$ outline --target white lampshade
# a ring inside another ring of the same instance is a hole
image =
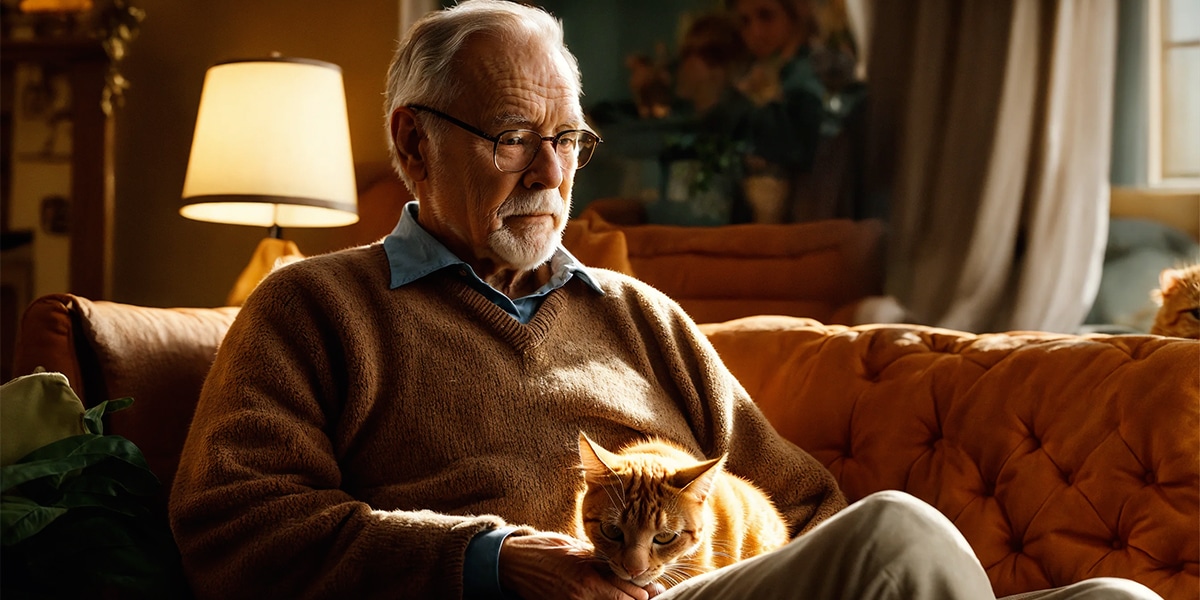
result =
[[[315,60],[273,57],[264,59],[229,61],[212,66],[206,74],[182,196],[185,204],[179,211],[185,217],[202,221],[270,227],[333,227],[357,223],[357,195],[341,69],[336,65]]]

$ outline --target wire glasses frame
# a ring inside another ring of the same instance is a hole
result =
[[[557,155],[566,162],[575,164],[574,170],[582,169],[589,161],[597,145],[603,141],[594,133],[584,130],[566,130],[549,137],[531,130],[520,129],[503,131],[498,136],[493,136],[465,122],[432,108],[417,104],[411,104],[407,108],[432,114],[468,132],[493,143],[493,164],[499,171],[511,173],[525,171],[534,160],[544,141],[550,142]]]

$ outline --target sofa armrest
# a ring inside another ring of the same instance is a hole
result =
[[[237,308],[154,308],[90,299],[67,294],[53,294],[36,299],[27,309],[20,324],[14,358],[14,374],[30,374],[37,366],[65,374],[86,407],[106,400],[129,396],[135,400],[131,408],[108,416],[107,433],[120,435],[134,442],[142,450],[152,471],[163,481],[165,489],[169,489],[200,390],[221,341],[237,313]]]
[[[33,373],[40,366],[47,370],[64,374],[77,395],[83,398],[83,376],[79,361],[76,336],[77,328],[73,322],[74,297],[67,294],[52,294],[35,299],[26,309],[19,324],[12,365],[14,377]]]
[[[781,434],[811,453],[831,470],[851,501],[884,489],[901,489],[931,503],[956,524],[979,556],[999,595],[1067,584],[1089,577],[1112,575],[1138,580],[1167,598],[1193,597],[1200,582],[1200,343],[1156,336],[1080,336],[1027,332],[978,335],[928,327],[899,325],[825,326],[810,320],[781,317],[754,317],[702,327],[721,356]]]

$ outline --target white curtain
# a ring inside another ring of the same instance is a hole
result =
[[[871,26],[868,84],[871,89],[869,191],[886,199],[890,210],[886,292],[906,310],[907,320],[969,331],[1037,330],[1070,332],[1082,324],[1098,289],[1107,233],[1109,160],[1117,11],[1116,0],[914,0],[902,3],[877,0],[866,5]]]

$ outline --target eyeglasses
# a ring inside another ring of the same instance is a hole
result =
[[[521,172],[528,168],[540,150],[543,141],[549,141],[560,159],[577,170],[583,168],[589,161],[597,145],[603,141],[594,133],[584,130],[567,130],[550,137],[543,136],[538,132],[523,129],[502,131],[498,136],[492,136],[473,126],[439,111],[426,106],[413,104],[407,108],[427,112],[447,121],[475,135],[493,143],[493,161],[497,169],[503,172]]]

